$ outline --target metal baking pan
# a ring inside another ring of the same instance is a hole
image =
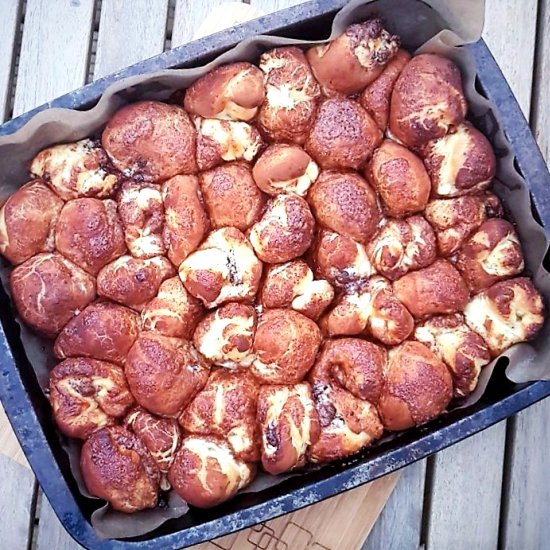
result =
[[[144,536],[125,540],[102,540],[88,521],[97,504],[81,495],[71,473],[67,455],[63,449],[51,417],[50,408],[25,354],[9,299],[0,285],[0,398],[23,450],[45,494],[67,531],[82,545],[91,549],[131,549],[142,550],[162,547],[167,550],[185,547],[235,531],[295,510],[370,481],[432,454],[486,428],[550,395],[550,381],[517,385],[506,379],[502,368],[497,368],[482,399],[471,407],[454,410],[425,426],[407,431],[400,435],[348,460],[327,465],[316,471],[290,478],[278,485],[257,493],[241,494],[231,501],[212,510],[193,510],[182,518],[170,520],[154,531]],[[128,76],[170,68],[179,68],[203,65],[246,38],[259,34],[267,34],[314,39],[328,35],[333,15],[346,4],[346,0],[315,0],[306,4],[287,9],[238,26],[164,53],[92,83],[5,123],[0,129],[0,135],[12,133],[39,111],[51,107],[86,109],[94,105],[109,85]],[[480,40],[469,47],[477,66],[479,90],[498,106],[499,117],[515,155],[518,168],[529,186],[537,217],[550,230],[550,175],[525,119],[505,79],[484,42]]]

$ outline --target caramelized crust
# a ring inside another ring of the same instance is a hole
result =
[[[94,496],[107,500],[113,509],[126,513],[130,513],[149,508],[154,508],[157,504],[159,488],[160,475],[155,463],[145,446],[135,434],[120,426],[113,426],[101,430],[93,434],[84,444],[81,452],[80,465],[83,478],[89,492]]]
[[[63,203],[55,194],[39,180],[33,180],[23,186],[10,196],[0,209],[0,254],[15,266],[22,263],[40,252],[52,252],[54,248],[54,231]]]
[[[108,426],[114,425],[118,418],[122,417],[134,403],[134,399],[128,387],[122,368],[109,362],[83,358],[67,359],[56,365],[50,373],[49,386],[49,399],[57,426],[64,435],[81,439],[86,439],[94,432]]]
[[[257,417],[261,432],[261,459],[264,470],[273,475],[277,475],[304,466],[306,462],[306,453],[311,444],[315,443],[319,436],[320,426],[310,385],[304,382],[292,386],[278,385],[261,386],[259,395]]]
[[[250,372],[246,369],[229,370],[225,369],[217,369],[212,371],[207,383],[185,410],[179,420],[182,427],[186,432],[207,436],[211,435],[225,439],[229,444],[236,458],[249,462],[258,461],[260,457],[258,433],[256,423],[256,412],[259,389],[259,385]]]
[[[108,302],[94,302],[88,306],[80,313],[67,323],[57,338],[53,349],[55,357],[62,359],[69,357],[88,357],[100,360],[109,361],[120,365],[124,363],[127,354],[137,337],[140,329],[140,319],[137,313],[125,307]]]

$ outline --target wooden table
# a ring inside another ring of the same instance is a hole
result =
[[[431,550],[540,549],[550,547],[550,522],[547,517],[550,501],[550,421],[550,399],[435,456],[407,468],[363,548],[374,550],[382,549],[415,550],[421,547]],[[96,78],[190,40],[204,16],[222,0],[29,0],[0,0],[0,119],[5,120]],[[487,0],[484,36],[506,76],[530,122],[545,158],[550,157],[550,0]],[[0,432],[0,449],[16,457],[20,463],[0,455],[0,544],[3,549],[18,550],[34,547],[46,550],[74,549],[79,547],[65,532],[38,488],[11,432]],[[251,4],[266,13],[300,2],[291,0],[249,0]]]

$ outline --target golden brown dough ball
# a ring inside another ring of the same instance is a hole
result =
[[[160,478],[160,474],[154,460],[140,439],[130,431],[120,426],[113,426],[101,430],[93,434],[83,445],[80,460],[80,466],[83,478],[89,493],[93,496],[107,500],[112,508],[121,512],[130,513],[150,508],[154,508],[157,504]]]
[[[296,260],[284,264],[271,266],[267,269],[259,297],[259,301],[263,307],[270,309],[277,308],[291,308],[314,320],[318,319],[323,312],[330,304],[334,297],[334,289],[325,279],[314,280],[313,272],[304,260]]]
[[[10,196],[0,209],[0,254],[15,266],[22,263],[40,252],[50,252],[54,250],[54,231],[63,203],[52,191],[39,180],[35,180],[27,183]]]
[[[134,180],[127,180],[122,185],[118,195],[118,212],[122,222],[126,244],[132,256],[139,258],[150,258],[167,253],[163,237],[165,213],[161,186],[145,182],[138,182]]]
[[[489,287],[493,284],[504,279],[510,278],[522,272],[524,267],[524,262],[522,250],[519,238],[512,224],[504,219],[493,219],[484,222],[475,234],[471,236],[458,252],[455,265],[460,272],[471,292],[475,293]]]
[[[348,95],[359,92],[379,76],[387,64],[398,51],[400,42],[398,36],[390,35],[383,27],[382,21],[376,17],[363,23],[350,25],[339,37],[328,43],[312,47],[308,50],[306,55],[315,76],[321,85],[326,95],[333,95],[337,93]]]
[[[360,103],[372,117],[382,131],[386,131],[389,117],[391,97],[394,85],[400,73],[411,57],[409,53],[403,49],[399,49],[395,55],[389,62],[378,77],[364,89],[359,98]]]
[[[414,272],[409,273],[394,282],[393,288],[396,296],[418,320],[434,314],[448,314],[463,311],[465,306],[468,302],[469,296],[468,288],[456,268],[446,260],[439,259],[430,266]]]
[[[197,133],[197,163],[199,171],[206,170],[227,162],[239,160],[250,162],[255,158],[263,144],[259,131],[255,127],[240,121],[222,120],[211,118],[194,117],[194,122]]]
[[[250,372],[246,369],[218,369],[213,370],[206,385],[197,395],[184,411],[179,420],[182,427],[188,433],[217,436],[227,440],[236,458],[250,462],[259,461],[259,441],[256,423],[256,412],[259,389],[259,385]]]
[[[469,123],[461,123],[453,132],[431,142],[422,148],[424,163],[432,181],[432,194],[437,197],[452,197],[484,191],[490,184],[495,175],[496,169],[496,159],[492,146],[486,137]]]
[[[277,143],[271,145],[263,152],[254,165],[252,173],[255,182],[262,191],[270,195],[285,194],[294,194],[304,197],[312,183],[317,179],[319,172],[318,166],[300,146],[292,144]]]
[[[155,331],[165,336],[176,337],[191,339],[197,323],[203,315],[204,309],[201,302],[187,291],[178,276],[163,281],[156,296],[145,306],[141,313],[141,318],[144,331]]]
[[[248,304],[230,302],[207,314],[197,325],[193,338],[195,346],[202,355],[209,361],[220,366],[232,368],[239,366],[249,366],[253,360],[252,349],[256,325],[256,313],[254,307]]]
[[[73,199],[86,197],[105,198],[110,197],[119,181],[119,177],[114,170],[105,151],[100,147],[99,143],[88,139],[72,143],[55,145],[45,149],[38,153],[31,162],[30,169],[31,174],[40,178],[48,184],[59,197],[66,201]]]
[[[545,306],[542,297],[529,279],[524,277],[520,277],[496,283],[487,289],[474,296],[466,306],[464,312],[467,324],[485,340],[493,356],[497,356],[514,344],[534,338],[544,323]]]
[[[311,250],[311,258],[317,276],[326,279],[336,286],[345,287],[366,279],[375,273],[374,269],[368,258],[365,246],[347,237],[325,229],[319,229]]]
[[[157,467],[162,474],[166,474],[169,471],[181,442],[182,436],[181,430],[176,419],[158,417],[148,412],[144,408],[137,407],[130,411],[124,420],[124,424],[133,432],[134,432],[150,453],[155,462]]]
[[[472,233],[488,218],[502,216],[502,208],[498,197],[489,192],[477,195],[469,195],[447,199],[437,199],[430,201],[426,207],[424,215],[434,229],[437,239],[439,255],[449,256],[455,253]]]
[[[180,497],[191,505],[200,508],[210,508],[218,505],[234,497],[237,492],[251,483],[256,473],[256,467],[236,458],[228,444],[222,439],[209,436],[198,436],[192,435],[184,438],[168,475],[169,482]]]
[[[394,138],[410,147],[419,147],[434,139],[442,137],[457,127],[463,121],[467,111],[467,103],[464,95],[460,70],[451,60],[437,54],[421,54],[413,57],[405,66],[401,72],[394,87],[391,99],[389,123],[389,130]]]
[[[161,182],[179,174],[190,174],[197,171],[196,156],[196,131],[186,111],[178,106],[155,101],[139,101],[125,106],[116,112],[106,125],[102,135],[102,144],[114,165],[126,176],[153,182]]]
[[[165,182],[162,187],[163,200],[165,211],[165,222],[163,234],[164,243],[167,249],[167,256],[177,268],[187,256],[196,249],[209,230],[210,224],[203,202],[198,178],[194,176],[177,176]]]
[[[245,162],[227,163],[200,174],[200,183],[206,207],[213,228],[235,227],[243,232],[260,218],[265,202],[265,197],[255,183],[249,166]]]
[[[308,449],[318,438],[320,429],[318,416],[316,410],[310,385],[304,382],[292,386],[286,385],[265,385],[260,388],[258,404],[258,421],[261,432],[261,459],[264,470],[273,475],[277,475],[304,466],[306,462],[306,453]]]
[[[83,270],[61,255],[56,253],[40,253],[15,268],[11,273],[10,282],[12,296],[18,313],[22,320],[31,328],[49,337],[55,337],[69,321],[90,303],[96,297],[95,279]]]
[[[256,66],[245,62],[238,62],[217,67],[198,79],[187,89],[184,100],[184,107],[190,113],[207,118],[248,121],[254,118],[264,99],[263,73]]]
[[[125,373],[132,393],[139,404],[150,412],[162,416],[177,418],[207,381],[209,369],[205,361],[189,341],[183,339],[166,337],[153,332],[142,332],[130,350],[125,363]]]
[[[364,171],[367,179],[380,195],[386,212],[390,217],[401,218],[422,211],[426,206],[430,195],[431,183],[427,172],[420,158],[406,148],[393,141],[386,139],[374,153],[372,159]]]
[[[258,116],[258,124],[262,131],[273,141],[288,141],[303,144],[309,133],[315,114],[318,100],[321,94],[319,86],[312,73],[303,51],[296,47],[280,47],[268,51],[261,56],[259,65],[264,74],[266,96]]]
[[[384,374],[385,382],[378,405],[378,410],[385,429],[392,431],[403,430],[428,422],[441,414],[447,407],[452,397],[453,388],[451,376],[445,364],[431,351],[421,343],[413,341],[407,341],[397,347],[389,350],[388,364]]]
[[[333,231],[362,243],[366,243],[374,233],[381,219],[381,215],[376,195],[374,191],[364,179],[357,174],[349,172],[326,171],[321,173],[317,180],[310,189],[308,196],[308,201],[319,224]]]
[[[179,275],[188,292],[202,301],[207,308],[212,308],[230,301],[252,301],[258,290],[262,272],[262,264],[255,255],[252,247],[245,235],[236,228],[228,227],[211,232],[207,238],[201,245],[198,250],[191,254],[180,266]]]
[[[67,436],[82,439],[86,439],[94,432],[108,426],[114,425],[118,418],[122,417],[135,402],[127,383],[122,368],[109,362],[86,358],[70,358],[56,365],[50,373],[49,384],[49,400],[52,407],[54,418],[60,431]]]
[[[99,301],[91,304],[67,323],[57,338],[54,345],[54,355],[61,360],[68,357],[87,357],[111,362],[122,365],[126,359],[126,355],[136,339],[140,329],[140,319],[138,314],[131,309],[112,303]]]
[[[303,255],[309,247],[313,239],[315,221],[308,204],[303,198],[292,195],[278,195],[270,200],[260,220],[251,227],[249,237],[251,243],[258,258],[267,263],[283,263]]]
[[[429,348],[446,363],[453,379],[454,397],[461,398],[469,395],[476,389],[481,368],[491,361],[491,354],[483,339],[465,324],[464,317],[460,314],[433,317],[415,328],[414,338]]]
[[[116,204],[112,199],[102,200],[91,198],[74,199],[66,203],[59,216],[55,231],[55,244],[57,251],[83,269],[93,275],[97,275],[104,266],[121,256],[126,252],[123,229],[117,214]]]
[[[254,350],[256,358],[251,367],[252,373],[264,383],[279,384],[293,384],[301,381],[313,364],[322,338],[320,330],[316,323],[307,317],[291,309],[272,309],[264,311],[258,323],[254,343]]]
[[[170,262],[163,255],[152,258],[140,259],[126,255],[105,266],[99,273],[97,279],[97,289],[98,295],[134,309],[141,312],[146,304],[156,296],[162,282],[167,279],[176,275],[176,271]]]
[[[359,169],[371,156],[382,140],[382,133],[372,118],[367,112],[357,101],[343,97],[338,97],[323,100],[320,105],[304,148],[318,164],[322,169]]]
[[[375,235],[367,246],[367,253],[375,270],[389,279],[394,280],[411,271],[428,266],[436,260],[436,241],[434,232],[430,225],[422,216],[417,215],[401,220],[390,219]]]

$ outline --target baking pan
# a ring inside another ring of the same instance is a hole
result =
[[[407,431],[348,460],[327,465],[318,470],[294,477],[264,491],[239,495],[231,501],[211,510],[193,510],[181,518],[170,520],[154,531],[144,536],[125,540],[105,540],[99,538],[89,522],[90,516],[98,504],[80,494],[51,417],[50,408],[28,361],[20,340],[19,331],[8,297],[0,286],[0,398],[24,452],[45,494],[67,531],[82,545],[91,549],[177,549],[217,537],[300,508],[367,482],[434,453],[488,427],[549,395],[550,383],[541,381],[528,384],[514,384],[505,378],[503,366],[498,365],[482,399],[469,408],[457,409],[425,426]],[[247,38],[261,33],[293,37],[322,38],[328,34],[333,15],[346,4],[346,0],[315,0],[201,39],[162,54],[104,78],[37,108],[0,126],[0,135],[12,133],[38,112],[51,106],[83,110],[94,105],[108,86],[118,80],[138,74],[171,68],[182,68],[202,65]],[[550,229],[550,175],[520,108],[486,45],[481,40],[469,47],[477,67],[479,91],[498,106],[499,119],[514,152],[518,169],[526,180],[532,196],[535,214],[545,228]]]

